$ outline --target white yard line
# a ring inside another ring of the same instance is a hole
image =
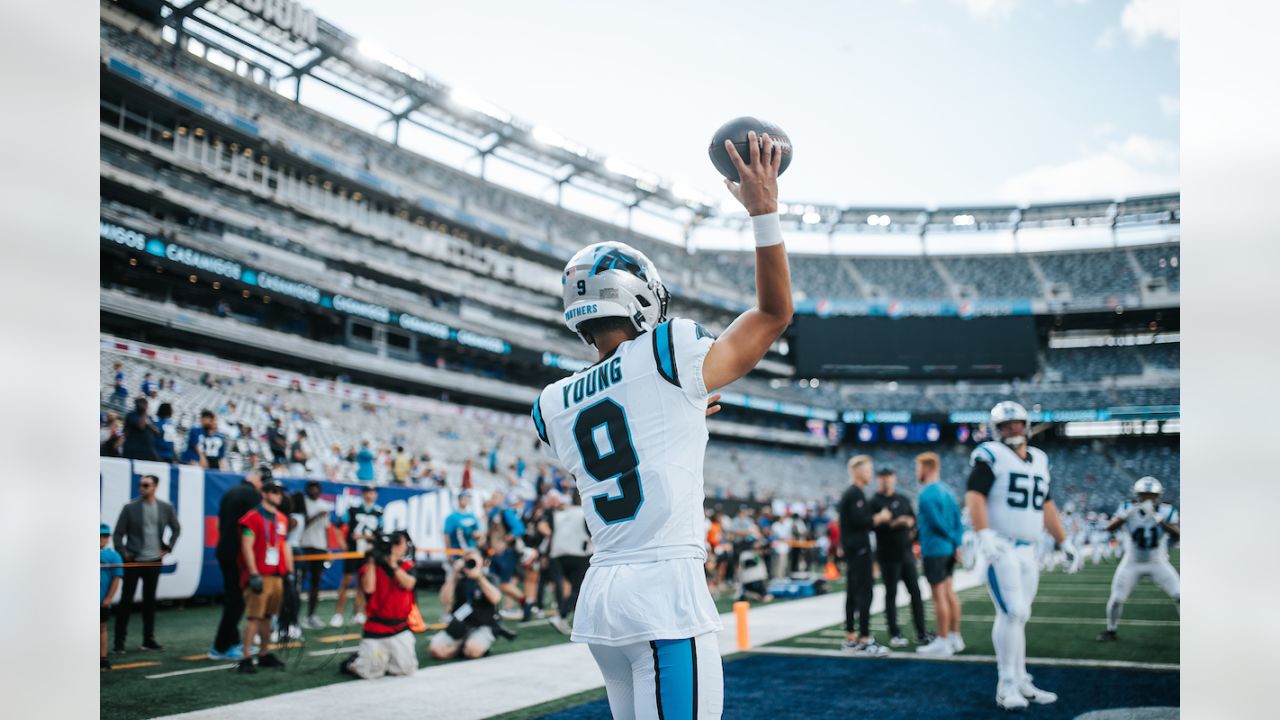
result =
[[[883,659],[894,660],[917,660],[933,662],[989,663],[994,665],[995,657],[982,655],[957,655],[945,658],[921,655],[914,652],[893,652],[880,658],[856,656],[837,649],[803,648],[772,646],[750,650],[753,653],[801,656],[811,656],[832,657],[869,662],[875,662]],[[1181,667],[1177,664],[1132,662],[1128,661],[1063,659],[1055,658],[1027,658],[1027,665],[1063,667],[1080,667],[1134,669],[1176,671]]]
[[[170,677],[222,670],[229,670],[235,667],[236,663],[230,663],[184,670],[175,671],[145,676],[146,679],[160,679]]]

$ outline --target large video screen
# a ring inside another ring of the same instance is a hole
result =
[[[1030,316],[978,317],[907,317],[903,318],[842,316],[822,318],[815,315],[796,315],[789,334],[791,349],[800,377],[889,378],[965,378],[1030,376],[1036,371],[1038,345],[1034,318]]]

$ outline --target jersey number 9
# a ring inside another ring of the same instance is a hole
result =
[[[593,496],[592,500],[596,511],[608,525],[633,519],[643,501],[643,492],[637,467],[639,462],[632,440],[623,407],[607,397],[580,412],[574,424],[574,435],[586,472],[598,482],[617,478],[620,496],[610,497],[606,494]],[[595,429],[604,427],[610,448],[604,455],[595,440]]]
[[[1037,510],[1042,510],[1047,495],[1044,478],[1020,473],[1009,473],[1008,506],[1016,508],[1026,508],[1030,506]]]

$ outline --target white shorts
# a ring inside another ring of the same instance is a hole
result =
[[[419,666],[416,655],[414,633],[408,629],[394,635],[383,638],[363,638],[358,646],[357,657],[350,667],[351,671],[364,679],[376,679],[386,675],[412,676]]]
[[[1007,540],[1009,547],[995,562],[988,565],[985,571],[988,590],[998,611],[1024,623],[1031,615],[1031,607],[1038,589],[1039,569],[1035,554],[1035,546],[1028,544],[1016,545]]]
[[[702,558],[686,558],[651,562],[590,567],[585,576],[575,611],[572,640],[597,645],[621,646],[658,640],[689,638],[720,631],[723,627],[708,588]]]
[[[588,645],[603,675],[612,717],[616,720],[720,720],[723,710],[723,675],[717,635],[713,632],[679,640],[658,640],[620,645]]]
[[[1120,562],[1113,577],[1111,589],[1111,599],[1125,601],[1142,577],[1150,577],[1154,583],[1175,599],[1180,598],[1180,580],[1177,572],[1166,558],[1158,558],[1144,562],[1133,560],[1133,553],[1128,553]]]

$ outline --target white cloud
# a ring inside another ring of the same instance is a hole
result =
[[[1120,22],[1122,28],[1129,37],[1132,44],[1141,46],[1151,35],[1177,42],[1180,37],[1180,0],[1130,0],[1122,12]]]
[[[1005,181],[1000,188],[1000,194],[1008,200],[1023,202],[1051,201],[1072,199],[1121,197],[1175,190],[1180,186],[1178,149],[1175,144],[1135,133],[1120,141],[1110,143],[1101,149],[1088,151],[1083,157],[1062,164],[1036,166]]]
[[[961,4],[970,15],[980,18],[1003,18],[1009,16],[1020,0],[952,0]]]
[[[1180,115],[1180,98],[1176,96],[1172,96],[1160,95],[1158,100],[1161,110],[1166,116],[1174,117]]]

